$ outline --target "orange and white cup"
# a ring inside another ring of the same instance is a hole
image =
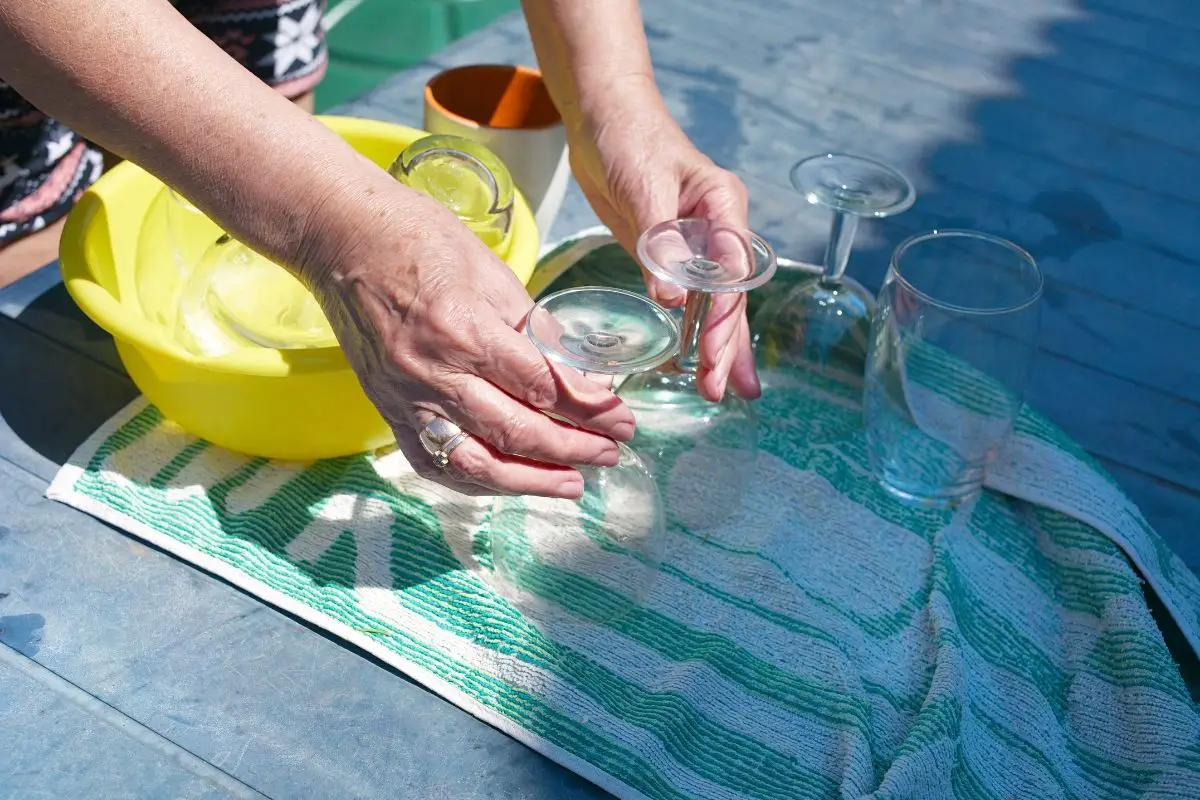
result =
[[[534,212],[540,239],[544,241],[563,203],[570,173],[565,128],[539,71],[525,66],[479,64],[448,69],[434,76],[426,85],[424,93],[424,129],[430,133],[462,136],[488,147],[506,164],[516,185]]]

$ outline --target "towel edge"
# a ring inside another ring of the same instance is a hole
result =
[[[400,656],[347,625],[292,598],[222,561],[184,544],[75,491],[74,484],[84,471],[74,459],[87,448],[90,440],[76,450],[71,460],[61,468],[46,493],[47,498],[78,509],[182,560],[186,565],[198,568],[233,585],[238,590],[272,607],[318,627],[366,652],[404,674],[448,702],[577,775],[618,797],[634,800],[650,800],[647,796],[625,783],[487,707],[432,673]],[[118,420],[139,401],[135,401],[112,418]]]

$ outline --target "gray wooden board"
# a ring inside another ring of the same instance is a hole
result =
[[[850,271],[869,286],[878,285],[894,244],[916,230],[953,224],[999,232],[1030,248],[1048,273],[1045,332],[1029,400],[1104,462],[1186,563],[1200,570],[1200,366],[1200,7],[1191,0],[845,0],[767,0],[709,5],[680,0],[644,0],[644,12],[668,107],[703,150],[741,175],[752,192],[752,222],[786,255],[811,261],[819,257],[827,217],[802,205],[787,182],[787,167],[802,155],[828,148],[859,150],[891,161],[911,174],[921,194],[915,209],[893,220],[863,227]],[[75,796],[90,777],[95,794],[117,797],[123,780],[161,789],[164,796],[223,796],[202,765],[272,796],[410,795],[534,797],[592,793],[581,782],[390,672],[224,584],[40,496],[55,467],[92,430],[135,394],[107,337],[85,320],[45,273],[0,293],[0,590],[0,646],[8,648],[0,679],[14,690],[0,700],[0,724],[20,745],[9,750],[21,796]],[[440,68],[472,62],[533,62],[521,18],[505,17],[339,111],[420,125],[422,84]],[[596,223],[573,185],[551,238]],[[68,698],[76,686],[149,735],[138,738]],[[260,666],[286,663],[282,675]]]
[[[124,731],[112,726],[16,668],[0,663],[0,725],[5,733],[4,753],[0,758],[3,768],[5,796],[27,800],[46,798],[104,798],[169,797],[184,800],[228,797],[226,791],[162,757],[162,753],[131,741]]]

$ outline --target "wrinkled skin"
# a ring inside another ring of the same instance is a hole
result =
[[[447,210],[372,167],[353,182],[355,198],[340,196],[328,204],[343,220],[324,220],[298,258],[368,396],[393,428],[403,454],[423,476],[468,494],[516,493],[576,498],[584,486],[577,465],[611,466],[618,461],[617,442],[633,438],[634,416],[607,387],[607,382],[549,362],[521,330],[533,303],[515,274]],[[665,113],[637,112],[581,137],[572,135],[573,168],[599,216],[631,251],[639,231],[660,220],[683,216],[703,216],[744,227],[747,197],[740,181],[698,152]],[[741,295],[720,298],[702,339],[702,392],[711,399],[722,397],[727,382],[745,398],[758,393]],[[446,417],[473,435],[454,450],[446,470],[438,470],[419,442],[418,433],[435,414]],[[680,304],[682,295],[648,278],[651,294],[666,304]]]
[[[292,270],[314,290],[370,399],[391,425],[406,456],[421,473],[466,493],[513,492],[576,497],[582,490],[582,478],[572,465],[616,463],[618,441],[633,437],[633,414],[606,388],[576,372],[551,366],[520,329],[533,303],[512,273],[447,210],[397,183],[326,127],[254,77],[163,0],[92,0],[90,26],[73,25],[80,5],[72,0],[0,0],[0,74],[31,103],[109,151],[139,164],[192,200],[229,234]],[[695,150],[670,119],[653,84],[649,53],[636,0],[589,4],[565,0],[524,0],[532,40],[571,135],[577,173],[595,208],[629,246],[644,227],[681,214],[712,216],[741,225],[745,216],[745,195],[739,183]],[[703,342],[704,394],[719,397],[730,369],[735,390],[756,393],[738,302],[724,301]],[[446,416],[473,435],[453,453],[448,471],[436,471],[416,435],[434,414]],[[666,287],[653,286],[655,295],[672,303]]]
[[[394,183],[380,187],[370,198],[377,211],[370,235],[352,237],[338,249],[307,256],[307,261],[329,266],[310,280],[365,391],[392,427],[403,454],[422,475],[469,494],[513,493],[579,497],[583,480],[573,465],[614,465],[619,455],[614,440],[629,440],[634,430],[632,414],[606,389],[576,372],[551,365],[519,328],[533,304],[516,275],[447,210],[435,202]],[[435,468],[416,435],[434,414],[448,418],[474,435],[455,449],[445,472]],[[579,427],[557,421],[541,412],[552,412]]]

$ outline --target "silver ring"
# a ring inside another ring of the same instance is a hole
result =
[[[449,420],[439,416],[434,416],[421,430],[418,437],[422,446],[431,457],[435,466],[439,469],[445,469],[449,463],[449,457],[455,448],[472,435]]]

